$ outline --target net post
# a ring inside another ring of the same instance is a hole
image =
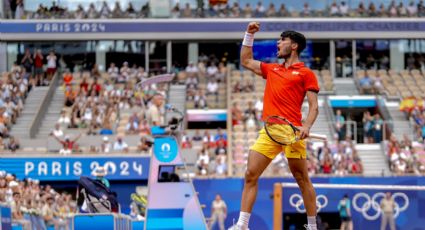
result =
[[[273,201],[274,205],[273,212],[273,230],[282,230],[282,185],[281,183],[276,183],[274,184],[273,197]]]

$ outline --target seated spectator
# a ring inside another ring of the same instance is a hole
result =
[[[186,132],[187,131],[183,131],[181,138],[181,148],[185,149],[186,148],[191,148],[192,146],[191,140],[190,139]]]
[[[209,131],[207,130],[205,130],[203,137],[203,143],[210,148],[212,148],[216,146],[216,143],[213,135],[210,135]]]
[[[225,142],[221,141],[218,141],[217,148],[215,150],[215,155],[217,156],[222,153],[227,154],[227,149],[225,145]]]
[[[127,153],[129,151],[127,143],[123,141],[122,137],[121,136],[117,136],[117,141],[114,143],[113,148],[114,151],[123,152]]]
[[[340,13],[339,8],[336,2],[334,1],[331,5],[329,9],[329,15],[332,17],[340,16]]]
[[[110,67],[109,67],[107,72],[112,80],[113,80],[114,83],[118,77],[119,73],[119,71],[118,67],[115,66],[115,63],[111,62],[113,63],[110,63]]]
[[[216,80],[216,76],[218,72],[218,69],[215,63],[212,62],[207,68],[207,78],[210,79]]]
[[[273,3],[270,3],[269,7],[266,12],[266,14],[265,12],[266,17],[276,17],[277,15],[276,9]]]
[[[208,96],[209,95],[215,95],[217,100],[218,100],[218,85],[217,81],[213,80],[209,80],[208,84],[207,85],[207,91],[206,95]]]
[[[312,12],[308,3],[307,2],[305,3],[304,4],[303,8],[301,12],[301,16],[306,17],[307,17],[311,16]]]
[[[72,74],[69,70],[68,68],[63,75],[63,80],[65,87],[70,86],[71,86],[73,80],[73,76]]]
[[[194,107],[197,108],[203,109],[208,107],[207,100],[206,96],[203,90],[199,89],[201,90],[196,91],[194,98]]]
[[[61,114],[57,122],[57,124],[59,124],[66,127],[70,124],[70,119],[69,115],[66,114],[66,110],[62,110],[61,113]]]
[[[252,18],[253,14],[253,10],[251,6],[250,7],[250,3],[246,3],[245,8],[243,10],[243,14],[245,18]]]
[[[106,1],[103,1],[102,7],[101,8],[99,12],[99,17],[103,19],[108,18],[110,17],[111,11]]]
[[[232,126],[242,124],[243,118],[243,113],[239,106],[240,105],[236,102],[234,102],[231,110],[232,116]]]
[[[209,148],[202,148],[198,153],[198,157],[196,165],[197,165],[199,172],[200,175],[204,175],[208,174],[208,168],[210,160],[208,149]]]
[[[407,15],[410,17],[417,17],[418,15],[418,7],[416,6],[414,1],[412,0],[407,7]]]
[[[216,158],[216,175],[225,175],[227,172],[227,157],[225,152],[222,148],[222,150],[220,150],[219,154]]]
[[[138,149],[138,151],[143,152],[147,152],[149,151],[151,147],[151,143],[148,141],[146,137],[141,137],[140,141],[137,147]]]
[[[199,70],[197,66],[191,61],[190,63],[189,61],[189,65],[185,68],[186,73],[187,71],[188,78],[195,78],[195,80],[198,75]],[[196,83],[197,85],[197,82]]]
[[[201,135],[199,130],[197,129],[192,137],[192,141],[195,142],[197,142],[202,141],[203,137],[202,139],[202,135]]]
[[[107,153],[111,152],[111,144],[109,140],[108,136],[104,136],[102,140],[103,140],[101,144],[100,151],[102,153]]]
[[[104,119],[104,121],[102,125],[101,129],[99,133],[101,135],[112,135],[113,133],[112,127],[110,121],[109,123],[109,119]]]
[[[345,3],[347,2],[343,1],[340,4],[339,8],[339,12],[341,16],[348,16],[349,12],[349,6]]]
[[[321,164],[322,172],[325,174],[331,174],[332,172],[332,167],[333,163],[331,158],[329,154],[325,154]]]
[[[9,142],[7,146],[7,149],[13,152],[15,152],[18,148],[19,150],[20,146],[19,142],[15,137],[11,136],[9,138]]]
[[[361,94],[368,94],[373,93],[372,84],[372,79],[367,75],[366,75],[359,81]]]
[[[148,123],[146,119],[143,119],[139,124],[138,130],[140,135],[150,135],[151,133],[151,128]]]
[[[282,3],[280,6],[278,13],[277,11],[277,16],[280,17],[289,17],[290,15],[290,14],[286,8],[285,4]]]

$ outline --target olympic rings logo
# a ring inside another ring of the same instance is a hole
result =
[[[352,201],[353,207],[356,211],[361,213],[365,219],[372,221],[378,219],[382,212],[381,210],[380,203],[383,198],[385,198],[385,194],[381,192],[375,194],[371,197],[365,193],[358,193],[354,196]],[[400,212],[404,211],[408,208],[409,204],[409,199],[407,195],[403,193],[397,192],[392,195],[392,197],[395,202],[395,209],[394,218],[397,218]],[[401,207],[396,200],[397,196],[404,200],[404,203]],[[363,200],[362,203],[358,200]],[[362,198],[366,200],[360,199]]]
[[[289,201],[290,205],[295,208],[300,213],[305,213],[306,211],[304,205],[303,199],[302,199],[301,195],[297,194],[294,194],[290,196]],[[322,195],[318,195],[316,198],[317,213],[318,211],[319,213],[321,209],[325,208],[328,204],[328,200],[326,196]]]

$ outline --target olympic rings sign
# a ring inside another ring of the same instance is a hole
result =
[[[304,205],[303,199],[302,199],[301,195],[297,194],[294,194],[290,196],[289,201],[290,205],[295,208],[300,213],[305,213],[306,211]],[[316,198],[317,213],[318,212],[320,212],[320,210],[326,207],[328,203],[328,200],[326,196],[322,195],[318,195]]]
[[[368,194],[361,192],[363,193],[358,193],[354,195],[352,202],[353,203],[353,207],[356,211],[361,213],[365,219],[372,221],[378,219],[382,212],[380,207],[380,203],[383,198],[385,198],[385,194],[381,192],[374,194],[371,198]],[[404,211],[408,208],[409,204],[409,199],[407,195],[403,193],[397,192],[392,195],[392,199],[395,201],[397,197],[404,199],[404,203],[401,207],[396,201],[395,204],[395,209],[394,218],[397,218],[400,212]],[[369,210],[372,209],[374,214],[370,214]],[[358,200],[363,200],[362,203]],[[366,200],[360,199],[362,198]]]

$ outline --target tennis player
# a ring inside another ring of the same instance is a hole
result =
[[[293,31],[284,31],[277,42],[277,57],[285,60],[283,64],[274,63],[270,64],[254,60],[252,47],[255,33],[259,31],[261,25],[257,22],[251,22],[247,27],[241,50],[241,65],[258,75],[263,77],[266,81],[262,120],[269,116],[275,115],[284,117],[300,129],[299,136],[301,140],[291,145],[283,146],[272,141],[266,133],[264,129],[260,130],[258,139],[250,149],[241,204],[239,219],[233,229],[248,230],[248,224],[257,193],[258,187],[258,179],[268,165],[279,153],[284,152],[288,159],[289,167],[301,191],[307,214],[308,224],[304,226],[309,230],[316,230],[316,194],[308,175],[306,156],[306,145],[304,138],[308,137],[311,128],[318,114],[318,104],[317,95],[319,91],[318,83],[314,73],[299,60],[299,55],[306,46],[306,40],[303,34]],[[302,124],[301,108],[305,96],[307,96],[309,107],[308,116]]]

